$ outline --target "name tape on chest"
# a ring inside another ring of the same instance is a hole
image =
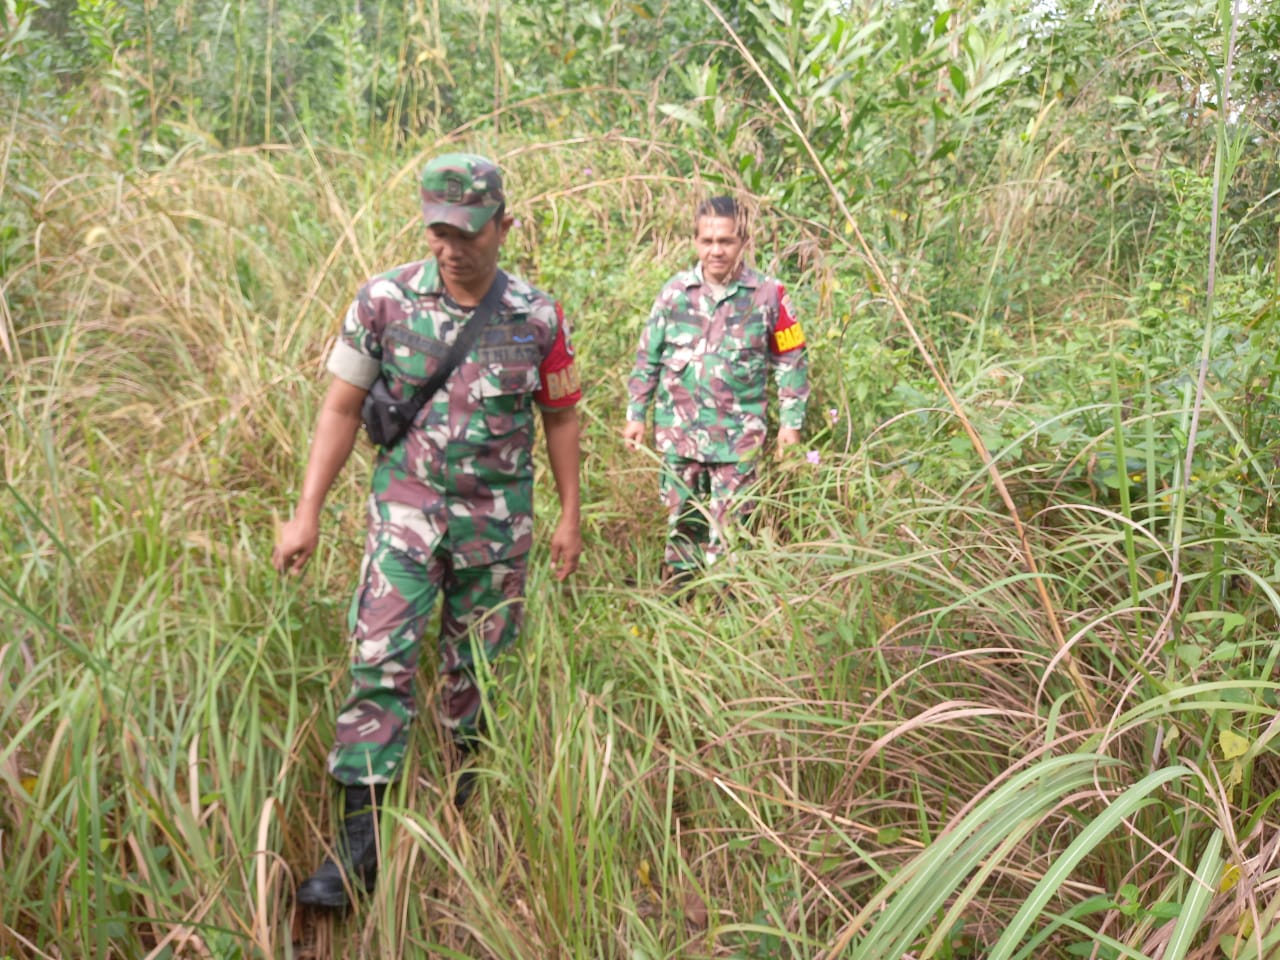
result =
[[[437,357],[445,357],[448,353],[448,345],[440,340],[426,336],[405,326],[393,325],[387,327],[383,335],[383,341],[404,347],[408,351],[414,351]]]
[[[536,365],[541,359],[541,354],[536,344],[516,344],[512,345],[482,346],[477,350],[477,357],[480,363],[488,365],[507,364],[531,364]]]

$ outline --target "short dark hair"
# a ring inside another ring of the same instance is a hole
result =
[[[696,235],[698,222],[705,217],[726,218],[735,220],[738,235],[744,239],[748,236],[746,213],[734,197],[722,195],[708,198],[700,203],[695,210],[694,222]]]

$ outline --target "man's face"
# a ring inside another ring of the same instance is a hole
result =
[[[746,242],[739,232],[738,225],[732,217],[705,216],[698,219],[695,225],[695,249],[706,280],[723,286],[737,274]]]
[[[497,268],[499,251],[514,218],[507,214],[501,219],[493,218],[474,236],[448,224],[438,223],[427,226],[428,247],[438,263],[440,274],[449,292],[477,293],[482,295]]]

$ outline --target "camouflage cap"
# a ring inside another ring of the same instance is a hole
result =
[[[428,162],[421,176],[421,196],[423,216],[427,225],[444,223],[470,234],[478,233],[492,218],[504,201],[501,171],[493,161],[475,154],[454,153],[438,156]]]

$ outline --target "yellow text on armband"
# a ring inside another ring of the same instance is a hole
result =
[[[551,401],[559,400],[576,392],[580,386],[580,378],[575,364],[571,364],[559,371],[546,374],[548,396]]]
[[[804,345],[805,339],[802,329],[798,323],[794,323],[790,326],[776,332],[775,336],[778,353],[784,353]]]

